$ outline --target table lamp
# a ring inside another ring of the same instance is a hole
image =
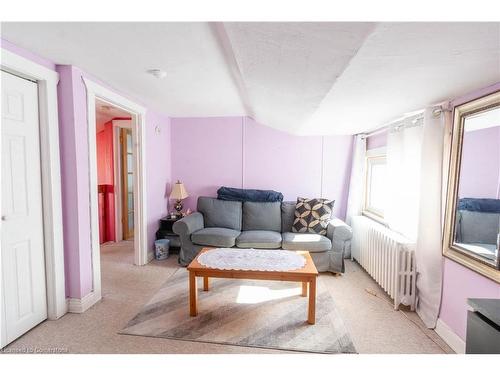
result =
[[[169,198],[171,199],[175,199],[176,201],[174,208],[180,216],[183,206],[181,201],[189,196],[183,184],[183,183],[178,180],[174,185],[170,194]]]

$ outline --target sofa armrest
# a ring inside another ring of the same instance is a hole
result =
[[[351,250],[352,228],[343,221],[337,218],[333,218],[330,222],[327,228],[327,237],[332,241],[332,268],[337,272],[343,273],[345,271],[344,258],[351,258]]]
[[[172,229],[173,229],[174,233],[178,234],[180,239],[181,247],[179,255],[179,264],[186,267],[193,260],[201,249],[202,246],[194,245],[191,240],[191,234],[199,230],[204,228],[204,219],[202,214],[198,212],[195,212],[175,222]]]
[[[173,225],[173,231],[181,237],[188,236],[193,233],[199,230],[204,228],[204,221],[203,216],[200,212],[195,212],[177,221]]]
[[[329,223],[327,229],[327,236],[330,240],[334,241],[348,241],[352,239],[352,228],[343,221],[337,218],[332,218]]]

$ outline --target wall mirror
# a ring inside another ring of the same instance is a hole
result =
[[[500,91],[461,105],[455,108],[452,135],[451,154],[446,211],[443,250],[444,255],[500,283],[500,259],[499,254],[500,232]]]

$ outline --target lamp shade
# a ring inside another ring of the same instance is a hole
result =
[[[174,185],[170,194],[170,199],[172,199],[181,200],[186,198],[189,196],[182,182],[178,181],[174,184]]]

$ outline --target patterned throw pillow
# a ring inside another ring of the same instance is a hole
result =
[[[327,235],[327,227],[332,215],[334,200],[322,199],[308,199],[298,197],[295,210],[295,216],[292,228],[292,232],[301,233],[314,233],[322,235]]]

